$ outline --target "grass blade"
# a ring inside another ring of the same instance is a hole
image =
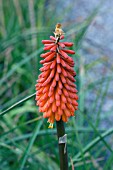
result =
[[[23,154],[23,155],[20,161],[20,166],[18,170],[23,170],[25,164],[30,151],[32,147],[38,133],[42,125],[43,121],[42,119],[39,124],[39,122],[37,122],[37,124],[34,130],[33,134],[27,147],[24,153]]]

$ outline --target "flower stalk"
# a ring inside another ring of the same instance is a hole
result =
[[[64,138],[64,142],[63,140],[61,144],[59,141],[59,150],[60,164],[60,170],[68,170],[68,158],[67,151],[67,147],[65,139]],[[64,137],[65,133],[65,130],[64,123],[61,119],[60,121],[56,121],[57,132],[58,140],[58,142],[60,138]]]

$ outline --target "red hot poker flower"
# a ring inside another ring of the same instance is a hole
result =
[[[44,50],[50,50],[50,51],[40,55],[44,59],[39,62],[44,65],[43,66],[40,70],[42,73],[39,75],[36,86],[36,98],[37,104],[39,107],[39,112],[43,112],[43,116],[44,118],[48,118],[48,122],[50,123],[50,128],[52,128],[55,120],[58,121],[61,119],[65,122],[67,122],[70,116],[74,116],[74,112],[78,109],[78,102],[77,104],[78,97],[76,93],[77,93],[76,86],[74,83],[75,81],[74,76],[75,78],[76,73],[73,69],[74,65],[74,60],[68,55],[71,54],[75,54],[74,50],[69,50],[65,48],[73,46],[73,43],[69,42],[60,42],[61,39],[64,39],[63,30],[59,27],[56,26],[55,33],[54,32],[55,36],[56,37],[50,36],[50,40],[41,40],[44,45]]]

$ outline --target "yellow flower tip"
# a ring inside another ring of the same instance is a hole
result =
[[[56,23],[55,33],[54,31],[55,37],[61,37],[59,36],[64,35],[64,31],[62,30],[62,26],[59,22],[57,25]]]
[[[57,23],[56,26],[56,28],[61,28],[63,26],[59,23]]]
[[[51,129],[53,128],[53,123],[50,123],[48,128],[52,128]]]

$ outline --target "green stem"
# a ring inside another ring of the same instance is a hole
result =
[[[66,143],[59,143],[59,149],[60,163],[60,170],[68,170],[68,160],[67,151],[67,147],[66,145],[65,147]],[[62,120],[58,121],[56,121],[57,128],[57,132],[58,140],[59,142],[59,138],[65,135],[65,131],[64,124]]]

